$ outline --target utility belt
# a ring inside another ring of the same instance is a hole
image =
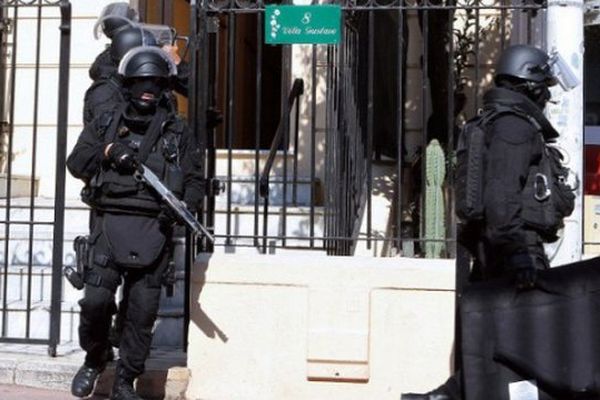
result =
[[[76,237],[74,241],[76,265],[65,267],[64,273],[69,282],[79,291],[87,284],[98,287],[103,287],[114,292],[121,283],[122,266],[132,271],[138,270],[142,273],[145,268],[153,267],[144,277],[148,287],[159,287],[163,285],[167,286],[167,296],[172,295],[172,286],[175,281],[175,267],[171,260],[172,246],[167,240],[170,236],[157,237],[157,233],[152,231],[154,219],[145,217],[122,215],[112,215],[99,213],[94,219],[94,226],[90,235]],[[110,237],[115,228],[106,224],[107,215],[110,223],[122,221],[122,228],[126,235],[133,236],[127,229],[128,225],[132,225],[132,218],[147,222],[150,227],[148,234],[143,235],[138,232],[136,239],[128,240],[124,237]],[[142,244],[145,240],[149,241],[147,247]]]

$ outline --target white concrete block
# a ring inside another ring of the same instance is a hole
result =
[[[450,373],[454,317],[453,260],[418,260],[397,258],[329,257],[311,254],[287,256],[258,256],[243,258],[233,255],[213,254],[205,271],[207,258],[202,254],[193,270],[189,345],[191,380],[187,393],[187,398],[200,399],[336,399],[353,400],[376,399],[398,399],[402,392],[419,388],[428,390],[441,383]],[[327,366],[323,363],[316,371],[310,357],[316,356],[332,362]],[[326,376],[329,381],[310,381],[310,375]],[[336,360],[356,361],[344,367],[335,364]],[[364,378],[368,366],[368,379]]]

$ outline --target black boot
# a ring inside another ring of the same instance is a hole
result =
[[[78,371],[73,379],[71,387],[71,392],[73,396],[80,397],[85,397],[89,396],[92,392],[98,377],[103,370],[105,366],[99,367],[97,368],[89,367],[84,364]]]
[[[112,393],[110,399],[113,400],[143,400],[143,398],[137,395],[133,386],[134,378],[128,376],[126,372],[118,366],[115,372],[115,380],[113,386]]]

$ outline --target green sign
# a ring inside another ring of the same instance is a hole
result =
[[[268,44],[338,44],[340,41],[341,9],[339,5],[319,5],[305,6],[283,5],[268,5],[265,9],[265,42]]]

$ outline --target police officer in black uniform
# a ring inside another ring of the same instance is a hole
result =
[[[553,177],[537,182],[539,167],[547,142],[552,142],[558,137],[558,133],[544,115],[543,111],[551,96],[549,88],[558,83],[549,54],[539,49],[525,44],[508,47],[501,56],[496,68],[495,87],[485,94],[483,116],[490,116],[485,121],[485,158],[482,195],[483,207],[483,218],[473,223],[465,220],[459,228],[458,240],[469,252],[473,260],[469,281],[480,281],[503,277],[513,277],[519,290],[534,288],[537,271],[549,268],[549,262],[544,250],[543,243],[557,240],[557,233],[562,224],[562,218],[572,212],[574,195],[568,193],[571,189],[565,186],[566,205],[555,199],[554,206],[564,208],[559,210],[549,210],[553,221],[544,220],[544,209],[537,192],[542,191]],[[435,400],[462,399],[460,371],[440,387],[426,394],[402,394],[402,400],[415,400],[422,399]]]
[[[117,74],[117,68],[120,60],[115,58],[115,54],[111,54],[112,42],[116,34],[125,29],[135,27],[139,20],[139,16],[136,10],[130,7],[128,3],[122,2],[110,3],[103,8],[94,28],[94,35],[97,40],[102,33],[111,40],[111,44],[96,57],[88,72],[93,83],[85,93],[83,119],[85,126],[89,123],[98,115],[105,111],[110,111],[114,104],[123,100],[120,80]]]
[[[86,352],[84,365],[78,371],[72,382],[72,395],[84,397],[90,394],[98,376],[106,367],[109,344],[108,338],[112,315],[116,312],[115,291],[122,282],[127,305],[111,400],[139,399],[133,388],[133,380],[143,372],[152,339],[152,328],[157,315],[162,282],[169,260],[169,249],[172,233],[172,221],[163,209],[155,193],[135,176],[136,168],[141,162],[152,170],[174,193],[182,198],[191,210],[198,210],[203,196],[204,186],[202,170],[202,156],[194,138],[184,121],[171,113],[166,98],[169,79],[176,74],[176,66],[165,52],[155,47],[141,47],[131,50],[121,61],[119,71],[128,94],[128,101],[122,103],[113,111],[102,114],[85,127],[67,161],[67,166],[72,175],[84,181],[86,185],[82,194],[83,200],[90,205],[95,215],[88,240],[90,250],[84,297],[80,302],[81,312],[79,332],[81,346]]]
[[[117,71],[118,64],[124,55],[130,50],[139,46],[157,46],[157,42],[150,32],[146,31],[139,25],[134,25],[130,26],[126,26],[113,35],[111,44],[106,50],[110,56],[110,63],[106,63],[103,58],[101,66],[96,63],[90,68],[90,76],[93,75],[91,71],[96,69],[100,71],[95,74],[97,78],[85,93],[84,100],[83,120],[84,126],[88,124],[97,116],[107,111],[112,111],[118,103],[124,101],[125,91],[122,84],[122,80]]]
[[[162,46],[173,58],[177,66],[177,75],[170,83],[170,88],[187,97],[188,89],[189,65],[177,55],[178,48],[170,44],[163,45],[156,40],[147,25],[139,23],[139,17],[136,11],[126,3],[111,3],[103,9],[94,29],[96,39],[102,33],[111,40],[111,44],[99,54],[89,69],[89,75],[93,82],[86,92],[84,99],[83,121],[85,126],[104,111],[110,111],[114,105],[123,100],[123,88],[117,70],[121,57],[130,49],[136,46]],[[174,97],[171,97],[171,106],[176,113],[177,109]]]

